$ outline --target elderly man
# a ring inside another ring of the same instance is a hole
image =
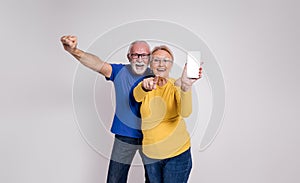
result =
[[[143,41],[136,41],[130,44],[128,51],[127,57],[129,61],[129,64],[111,64],[104,61],[98,57],[90,53],[85,52],[77,48],[77,37],[69,35],[61,37],[61,41],[65,50],[75,57],[80,63],[93,70],[103,75],[106,79],[114,83],[116,98],[116,109],[111,129],[111,132],[115,134],[114,143],[111,155],[107,179],[107,183],[126,183],[129,169],[135,154],[137,150],[141,154],[142,133],[140,127],[141,123],[140,119],[134,115],[127,115],[130,114],[134,114],[129,104],[133,102],[129,97],[133,84],[145,76],[150,74],[150,71],[148,67],[150,58],[150,48],[147,42]],[[145,182],[148,182],[148,177],[146,172],[145,175]]]

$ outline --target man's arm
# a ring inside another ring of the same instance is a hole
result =
[[[98,57],[97,56],[90,53],[85,52],[77,48],[77,44],[78,44],[76,36],[63,36],[62,38],[61,36],[61,41],[65,50],[75,57],[80,63],[93,70],[100,73],[106,77],[110,77],[112,72],[112,68],[111,65],[102,60]]]

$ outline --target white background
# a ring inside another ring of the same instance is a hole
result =
[[[236,0],[220,1],[139,1],[135,0],[123,1],[91,1],[49,0],[7,1],[1,0],[0,17],[1,22],[0,35],[1,56],[0,77],[1,81],[0,100],[0,182],[7,183],[52,183],[56,182],[85,183],[105,182],[108,161],[92,149],[82,137],[74,120],[72,101],[72,84],[77,62],[63,50],[59,40],[62,35],[71,34],[79,36],[79,47],[85,50],[98,36],[123,23],[146,19],[155,19],[175,22],[191,30],[204,40],[216,56],[224,75],[226,90],[226,111],[222,128],[213,144],[203,152],[194,153],[194,165],[189,182],[217,183],[221,182],[236,183],[280,183],[284,182],[295,183],[300,181],[299,171],[300,137],[299,97],[300,37],[299,31],[300,13],[300,5],[298,0],[254,0],[240,1]],[[142,182],[142,167],[133,167],[130,172],[129,182]]]

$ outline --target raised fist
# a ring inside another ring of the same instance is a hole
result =
[[[61,41],[65,50],[71,53],[75,51],[77,48],[77,37],[75,36],[67,35],[69,36],[65,36],[61,37]]]

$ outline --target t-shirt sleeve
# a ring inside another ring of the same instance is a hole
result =
[[[114,80],[116,77],[118,73],[124,66],[124,64],[110,64],[112,67],[112,72],[110,77],[105,77],[107,81],[108,80],[114,81]]]

